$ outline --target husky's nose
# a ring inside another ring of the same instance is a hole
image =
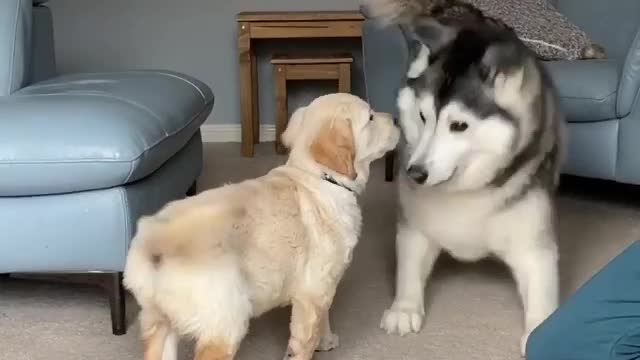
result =
[[[408,176],[415,182],[418,184],[422,184],[427,180],[428,176],[428,172],[424,166],[420,165],[412,165],[408,168],[407,172]]]

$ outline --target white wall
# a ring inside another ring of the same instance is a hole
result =
[[[355,10],[358,6],[357,0],[120,0],[51,0],[49,5],[53,12],[57,59],[59,72],[104,71],[137,68],[160,68],[183,72],[198,78],[212,87],[216,96],[216,103],[209,123],[239,123],[239,114],[236,23],[235,16],[239,11],[282,10]],[[273,123],[274,102],[269,55],[275,50],[306,48],[310,46],[308,41],[269,42],[258,47],[260,88],[261,123]],[[354,92],[362,95],[364,91],[360,74],[361,68],[360,45],[358,41],[347,40],[339,42],[320,42],[320,46],[350,50],[356,57],[354,81]],[[290,103],[290,111],[298,105],[323,92],[331,91],[332,85],[319,86],[308,84],[293,87],[294,95]]]

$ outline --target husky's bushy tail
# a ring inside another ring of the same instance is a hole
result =
[[[457,28],[461,26],[483,24],[491,25],[506,29],[514,30],[502,20],[487,15],[480,9],[467,0],[362,0],[368,17],[375,19],[383,26],[398,24],[402,27],[420,25],[433,26],[434,22],[429,20],[434,20],[440,25],[452,28]]]
[[[407,24],[413,22],[416,17],[423,14],[425,15],[429,14],[436,3],[443,3],[447,0],[363,0],[363,4],[366,8],[368,15],[386,25],[391,24]]]

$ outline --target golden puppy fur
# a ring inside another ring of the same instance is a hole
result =
[[[361,214],[356,197],[364,188],[369,176],[370,163],[395,147],[400,135],[389,116],[373,112],[361,98],[347,94],[331,94],[320,97],[294,113],[281,140],[291,151],[287,163],[258,178],[206,191],[193,197],[169,203],[155,215],[141,218],[129,252],[125,272],[125,285],[134,295],[141,307],[140,317],[145,360],[175,360],[178,337],[189,336],[196,339],[195,360],[233,359],[248,328],[250,319],[277,307],[291,305],[290,338],[285,359],[311,359],[315,350],[330,350],[338,345],[338,337],[331,332],[328,313],[338,284],[349,263],[360,233]]]

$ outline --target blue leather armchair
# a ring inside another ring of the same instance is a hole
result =
[[[559,10],[583,29],[597,42],[604,46],[608,55],[607,60],[561,61],[545,62],[561,97],[560,101],[568,123],[569,139],[568,157],[563,172],[567,174],[640,185],[640,0],[552,0]],[[395,97],[401,81],[401,72],[405,68],[406,50],[399,28],[381,28],[371,20],[365,20],[363,46],[366,86],[368,99],[376,109],[396,114]]]
[[[44,0],[1,0],[0,5],[0,220],[0,273],[91,273],[107,282],[111,303],[113,332],[120,335],[126,331],[124,320],[124,296],[121,279],[130,240],[134,234],[136,221],[141,215],[153,212],[169,201],[195,192],[195,182],[202,168],[202,143],[199,128],[212,110],[214,97],[210,88],[196,79],[176,72],[143,70],[112,73],[75,74],[58,76],[55,71],[52,18]]]

